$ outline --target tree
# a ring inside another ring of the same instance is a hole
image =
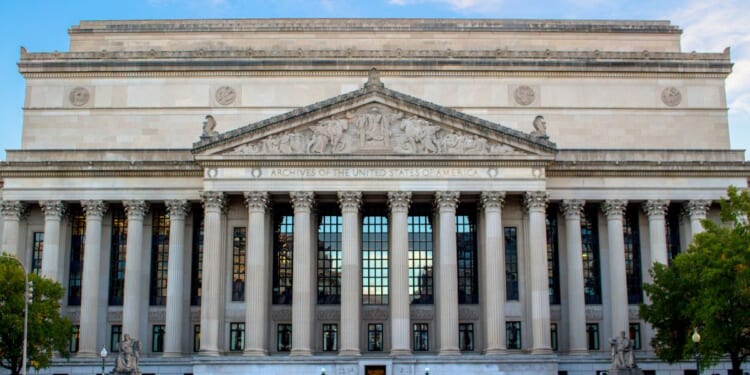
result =
[[[716,363],[726,354],[730,357],[733,374],[741,374],[741,366],[750,353],[750,227],[747,220],[750,216],[750,196],[746,190],[741,192],[731,186],[728,190],[728,198],[721,200],[721,224],[706,220],[702,222],[705,231],[695,236],[686,252],[675,257],[671,266],[656,263],[651,271],[653,283],[643,286],[651,304],[640,305],[640,316],[657,330],[651,343],[659,357],[671,363],[692,357],[694,348],[690,337],[694,328],[698,328],[701,335],[699,348],[702,360],[701,367],[706,367]]]
[[[32,366],[38,369],[48,367],[53,353],[57,352],[67,359],[70,355],[68,346],[72,331],[72,325],[70,320],[60,314],[60,301],[64,294],[62,286],[58,283],[31,273],[28,280],[33,282],[33,297],[29,304],[27,341],[28,345],[27,366]],[[20,374],[22,368],[24,313],[24,295],[25,291],[23,270],[17,261],[9,258],[5,254],[0,259],[0,315],[0,366],[10,370],[13,375]]]

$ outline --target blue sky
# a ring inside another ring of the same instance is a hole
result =
[[[69,0],[65,1],[19,0],[4,0],[0,6],[4,22],[0,23],[0,117],[0,161],[5,159],[5,149],[21,148],[22,109],[24,96],[24,82],[17,69],[21,45],[31,52],[68,51],[68,28],[82,20],[212,18],[336,18],[340,17],[433,18],[518,18],[571,19],[624,19],[669,20],[683,29],[682,45],[683,51],[720,52],[727,46],[731,47],[734,71],[727,81],[727,101],[729,108],[731,148],[750,150],[750,4],[745,0],[582,0],[534,1],[512,0],[369,0],[365,1],[343,0],[241,0]]]

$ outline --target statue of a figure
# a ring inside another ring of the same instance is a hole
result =
[[[634,355],[632,340],[627,337],[625,332],[623,330],[619,337],[613,338],[609,340],[611,346],[612,366],[613,369],[633,368],[637,368]]]
[[[119,352],[116,359],[115,366],[113,373],[117,375],[122,374],[140,375],[141,373],[139,368],[140,346],[140,341],[131,338],[129,334],[125,334],[123,340],[118,344]]]
[[[216,121],[212,115],[206,115],[203,122],[203,126],[202,130],[203,130],[201,138],[210,138],[219,134],[215,129],[216,127]]]
[[[531,132],[531,135],[538,138],[547,139],[549,138],[546,132],[546,122],[543,116],[539,115],[535,117],[533,123],[534,131]]]

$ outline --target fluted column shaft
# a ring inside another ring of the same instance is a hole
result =
[[[168,212],[170,221],[169,238],[168,269],[166,313],[166,320],[164,356],[180,356],[182,352],[182,341],[184,309],[186,305],[186,295],[184,289],[184,281],[185,251],[184,245],[185,227],[185,219],[190,207],[186,200],[170,200],[165,202]]]
[[[311,247],[313,243],[312,220],[312,208],[314,201],[314,194],[310,192],[292,192],[290,194],[294,208],[294,233],[293,256],[293,288],[292,311],[292,349],[289,355],[298,356],[307,356],[312,355],[312,347],[314,315],[313,313],[315,292],[315,284],[312,279],[315,269],[314,254]]]
[[[268,354],[267,330],[269,306],[270,302],[269,293],[269,270],[271,269],[270,250],[266,241],[268,228],[266,227],[269,204],[269,196],[267,192],[245,192],[245,198],[248,209],[248,233],[246,267],[249,276],[245,290],[245,301],[246,311],[245,320],[246,344],[243,354],[253,356],[263,356]]]
[[[438,209],[439,219],[439,242],[438,257],[439,275],[437,309],[438,307],[438,323],[440,327],[439,334],[440,339],[439,348],[439,355],[456,355],[460,354],[458,346],[458,301],[457,278],[457,254],[456,231],[456,209],[460,194],[456,192],[435,192],[435,203]]]
[[[128,220],[126,260],[125,269],[123,312],[123,332],[138,340],[144,339],[141,334],[140,328],[143,318],[142,314],[144,299],[144,280],[149,280],[148,275],[143,266],[143,260],[148,258],[148,253],[143,246],[143,231],[144,217],[148,210],[148,205],[145,201],[135,200],[123,201]]]
[[[99,310],[99,292],[102,250],[102,219],[107,207],[102,201],[80,201],[86,216],[83,269],[81,288],[80,335],[78,355],[94,357],[98,354],[97,339],[97,326]]]
[[[20,221],[25,212],[25,205],[18,201],[2,201],[0,204],[0,211],[2,212],[3,222],[2,252],[6,252],[10,255],[16,257],[25,264],[26,262],[25,252],[20,247],[20,243],[19,239],[20,233]]]
[[[525,203],[528,210],[529,228],[529,250],[530,266],[532,325],[532,353],[551,353],[550,336],[550,314],[547,255],[546,223],[545,212],[548,201],[548,193],[542,191],[526,192]]]
[[[488,355],[498,355],[506,352],[505,317],[504,309],[506,297],[505,274],[504,230],[502,224],[502,209],[505,197],[505,192],[481,192],[481,202],[484,212],[484,248],[480,249],[483,253],[483,262],[479,264],[482,268],[480,275],[484,291],[483,315],[483,321],[485,344],[484,353]]]
[[[610,276],[610,290],[612,325],[612,335],[619,336],[620,332],[628,332],[629,321],[626,272],[624,243],[623,220],[623,216],[627,207],[627,200],[607,200],[602,207],[606,215],[607,221],[609,256],[609,267],[607,271]]]
[[[411,200],[411,192],[388,192],[388,202],[390,209],[391,252],[389,269],[391,277],[389,291],[391,312],[391,355],[395,356],[411,354],[410,337],[411,332],[410,321],[410,309],[408,268],[408,211]]]
[[[586,354],[588,351],[586,329],[585,302],[583,272],[581,226],[581,212],[585,202],[581,200],[564,200],[561,207],[565,218],[567,261],[567,277],[568,301],[569,354]]]
[[[221,315],[224,299],[221,293],[222,274],[221,233],[221,217],[225,202],[225,195],[221,192],[208,191],[202,193],[204,209],[204,244],[203,265],[201,307],[201,330],[200,351],[202,355],[219,356],[218,340],[222,319]]]
[[[663,200],[649,200],[642,206],[648,217],[649,225],[649,243],[651,258],[651,264],[657,263],[668,264],[667,244],[666,240],[665,217],[669,203],[669,201]]]
[[[341,344],[340,355],[360,355],[359,341],[360,337],[361,280],[360,270],[361,266],[360,213],[360,208],[362,201],[362,192],[339,192],[338,196],[342,214],[342,256],[341,311]]]
[[[710,200],[692,200],[686,203],[685,208],[689,215],[690,220],[691,232],[691,238],[700,233],[704,231],[701,222],[702,220],[706,219],[708,210],[709,210],[711,202]]]
[[[61,201],[40,201],[39,203],[44,215],[45,220],[44,233],[44,246],[42,258],[41,271],[42,276],[49,278],[57,282],[61,282],[61,266],[60,261],[61,257],[60,236],[61,219],[64,212],[65,208]]]

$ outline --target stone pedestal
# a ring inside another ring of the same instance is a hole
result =
[[[643,375],[643,370],[639,368],[613,368],[609,370],[609,375]]]

